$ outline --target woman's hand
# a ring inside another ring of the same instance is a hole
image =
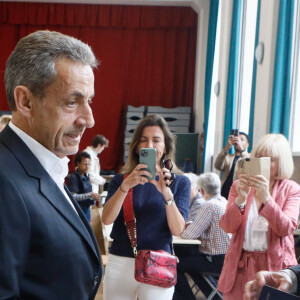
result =
[[[165,199],[168,200],[172,194],[170,190],[170,189],[166,186],[171,184],[171,182],[170,180],[172,176],[170,171],[166,168],[162,168],[162,169],[158,166],[156,166],[156,171],[159,176],[159,180],[158,181],[154,180],[150,180],[151,183],[155,185],[158,191],[163,194]]]
[[[263,204],[265,204],[267,203],[269,198],[270,198],[269,187],[269,181],[262,175],[257,175],[253,176],[250,176],[248,179],[248,185],[256,190],[255,196],[255,200],[256,199]]]
[[[123,181],[121,185],[121,190],[128,192],[129,189],[134,187],[139,184],[145,185],[144,184],[150,181],[148,179],[146,176],[152,177],[150,176],[152,176],[150,172],[146,170],[142,170],[148,167],[144,164],[138,164],[135,168]]]
[[[241,174],[239,180],[238,185],[237,183],[236,189],[238,196],[237,200],[236,198],[236,203],[240,205],[241,204],[242,204],[246,201],[250,191],[250,187],[249,187],[247,179],[245,174]]]

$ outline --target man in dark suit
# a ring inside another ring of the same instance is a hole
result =
[[[102,268],[100,255],[94,235],[87,221],[78,205],[64,185],[64,179],[68,172],[68,155],[75,154],[78,150],[79,143],[84,130],[94,125],[90,104],[94,94],[94,79],[93,70],[97,65],[97,61],[89,46],[76,39],[56,32],[38,31],[21,39],[7,61],[5,79],[8,103],[12,111],[12,120],[0,134],[0,299],[86,300],[94,298],[102,278]]]
[[[84,213],[86,217],[89,222],[91,221],[91,211],[90,207],[96,203],[100,198],[100,194],[92,192],[92,185],[89,177],[87,173],[90,165],[91,159],[90,155],[87,152],[83,151],[76,154],[75,159],[75,163],[76,169],[69,177],[67,186],[73,197],[78,203],[80,207]]]
[[[256,274],[256,279],[247,283],[245,287],[244,300],[257,300],[259,297],[262,289],[264,285],[268,285],[278,289],[282,291],[296,294],[300,296],[300,265],[297,265],[277,272],[265,271],[261,271]]]

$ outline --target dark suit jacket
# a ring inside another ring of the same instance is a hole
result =
[[[70,176],[68,180],[68,184],[67,185],[70,192],[78,194],[83,194],[87,193],[92,192],[92,186],[90,182],[89,177],[86,178],[89,180],[84,182],[81,175],[78,170],[77,168]],[[94,202],[93,197],[89,199],[83,200],[78,202],[79,206],[83,209],[84,213],[90,206],[94,204]]]
[[[26,145],[7,125],[0,135],[0,299],[57,300],[83,300],[94,299],[97,290],[102,276],[102,267],[100,255],[94,235],[81,210],[67,190],[77,212],[72,208],[59,188]]]
[[[300,265],[299,264],[288,268],[290,269],[296,274],[297,278],[298,285],[297,292],[297,293],[295,294],[300,295]]]

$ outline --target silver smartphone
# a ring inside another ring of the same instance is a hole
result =
[[[146,164],[147,166],[148,167],[144,169],[148,171],[152,174],[152,178],[147,176],[148,179],[155,179],[156,175],[156,149],[152,148],[141,148],[139,152],[139,162],[142,164]]]

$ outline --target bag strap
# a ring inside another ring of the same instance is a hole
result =
[[[131,187],[128,192],[126,196],[123,204],[123,208],[124,220],[130,242],[133,249],[134,256],[138,255],[137,254],[137,240],[136,225],[136,221],[134,212],[133,207],[133,190]],[[124,179],[129,175],[125,174],[123,179]]]
[[[137,254],[137,237],[136,224],[136,220],[133,207],[133,190],[131,187],[128,192],[124,200],[123,204],[123,208],[124,220],[130,242],[133,249],[134,256],[138,255]],[[171,246],[172,254],[175,255],[174,250],[173,243],[171,243]],[[125,174],[123,178],[123,181],[128,175],[129,174]]]

